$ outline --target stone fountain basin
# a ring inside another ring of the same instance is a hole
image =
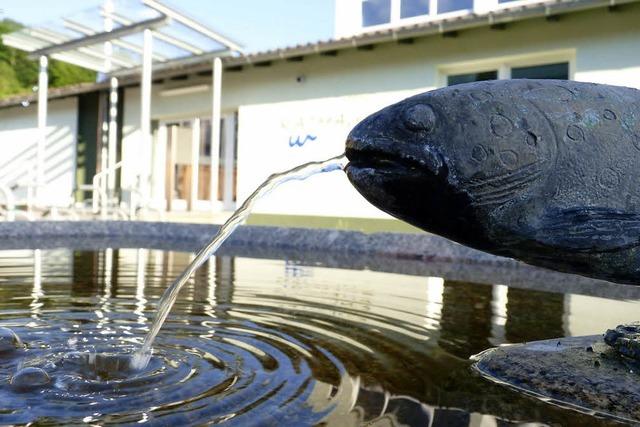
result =
[[[478,283],[500,283],[516,288],[553,292],[571,293],[615,299],[640,299],[640,287],[619,285],[604,281],[556,272],[528,265],[512,259],[495,256],[460,245],[444,238],[426,233],[365,233],[354,231],[254,226],[241,226],[220,248],[220,254],[258,258],[277,258],[290,260],[303,265],[358,269],[423,276],[446,277],[450,279]],[[144,248],[165,250],[196,251],[206,244],[219,229],[219,225],[152,222],[110,221],[19,221],[15,222],[0,222],[0,249],[30,249],[71,248],[79,250],[92,250],[106,248]]]
[[[354,231],[269,227],[244,226],[239,228],[221,248],[220,252],[225,255],[285,259],[304,265],[368,270],[424,276],[447,277],[452,280],[480,283],[500,283],[516,288],[569,293],[616,299],[640,299],[640,287],[618,285],[603,281],[554,272],[467,248],[440,237],[428,234],[379,233],[369,234]],[[615,354],[604,342],[601,335],[563,338],[501,347],[485,351],[479,355],[474,369],[489,380],[515,388],[520,391],[565,407],[626,422],[640,419],[640,366]],[[72,247],[76,249],[139,248],[185,251],[196,251],[209,241],[219,228],[215,225],[116,221],[40,221],[36,222],[0,222],[0,249],[40,249]]]

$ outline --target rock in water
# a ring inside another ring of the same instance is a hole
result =
[[[15,332],[8,328],[4,327],[0,327],[0,353],[10,352],[19,349],[23,348],[23,344],[21,340]]]
[[[51,380],[47,372],[40,368],[34,367],[27,367],[20,370],[11,378],[10,383],[11,387],[18,391],[25,391],[45,386],[49,384]]]
[[[640,323],[630,323],[632,324],[619,325],[614,329],[607,330],[604,336],[605,343],[614,348],[621,355],[640,361]]]
[[[356,126],[347,139],[346,154],[350,161],[346,170],[351,182],[362,195],[382,210],[413,225],[466,245],[495,254],[519,259],[534,265],[624,283],[640,285],[640,91],[630,88],[557,80],[501,80],[452,86],[417,95],[375,113]]]

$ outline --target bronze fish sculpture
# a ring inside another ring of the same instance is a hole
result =
[[[474,248],[556,270],[628,284],[640,284],[640,91],[630,88],[570,81],[522,79],[470,83],[435,90],[412,97],[384,109],[366,118],[353,129],[346,142],[347,174],[352,184],[370,202],[387,213],[418,227]]]

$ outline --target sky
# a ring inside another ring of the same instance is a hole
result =
[[[334,24],[333,20],[334,0],[164,0],[165,3],[184,12],[243,45],[247,51],[251,52],[332,38]],[[0,0],[0,18],[9,18],[30,25],[51,21],[94,6],[102,5],[102,0]]]

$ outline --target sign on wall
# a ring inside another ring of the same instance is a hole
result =
[[[238,202],[242,202],[250,193],[272,173],[287,170],[305,162],[322,160],[339,155],[344,152],[346,138],[350,130],[363,118],[385,106],[422,91],[422,90],[391,92],[267,104],[242,106],[239,110],[238,137]],[[314,176],[303,182],[286,183],[257,204],[256,212],[275,214],[337,216],[387,218],[388,216],[372,206],[355,191],[344,174],[338,171],[322,176]]]

